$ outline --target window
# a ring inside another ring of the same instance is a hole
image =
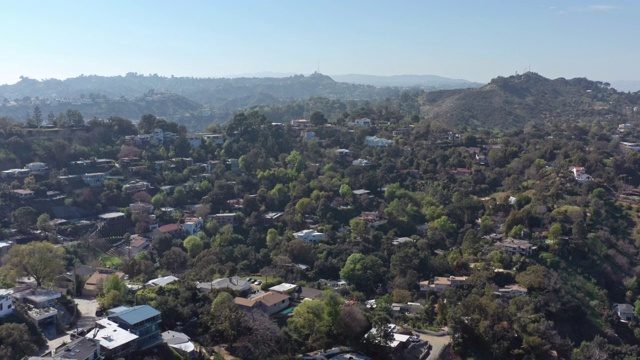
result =
[[[0,311],[4,310],[3,309],[4,304],[2,303],[0,303]]]

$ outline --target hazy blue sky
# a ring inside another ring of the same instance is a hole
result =
[[[157,0],[65,1],[20,1],[4,1],[0,8],[0,83],[15,83],[21,75],[37,79],[74,77],[81,74],[123,75],[129,72],[164,75],[210,77],[267,71],[310,74],[319,65],[323,74],[431,74],[485,82],[498,75],[509,75],[528,68],[548,77],[585,77],[603,81],[640,80],[640,47],[637,38],[640,33],[640,0],[590,2],[586,1],[513,0],[363,1],[334,0],[314,1],[224,1],[202,0],[161,1]]]

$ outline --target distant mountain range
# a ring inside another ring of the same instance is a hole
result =
[[[441,89],[475,88],[480,87],[485,84],[468,81],[468,80],[448,78],[434,75],[402,75],[384,76],[353,74],[348,74],[346,75],[331,75],[333,79],[340,82],[378,86],[407,87],[417,87],[436,90]]]

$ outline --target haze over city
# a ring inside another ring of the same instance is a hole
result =
[[[431,74],[485,83],[497,75],[510,75],[530,69],[548,77],[584,77],[602,81],[639,80],[640,74],[636,62],[640,55],[640,51],[630,40],[630,36],[640,33],[640,26],[636,19],[640,9],[640,3],[633,1],[536,1],[524,2],[486,1],[412,1],[399,4],[386,1],[280,1],[276,2],[250,1],[239,2],[190,0],[181,2],[161,1],[60,2],[44,3],[32,1],[8,2],[3,5],[0,29],[5,36],[2,47],[3,65],[0,71],[0,84],[14,84],[22,76],[38,79],[75,77],[81,74],[122,75],[131,72],[172,76],[216,77],[267,72],[310,74],[318,69],[325,74],[365,74],[376,75]]]

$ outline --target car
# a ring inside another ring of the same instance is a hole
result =
[[[246,278],[246,281],[251,283],[252,281],[253,283],[254,279],[250,277]]]
[[[255,284],[258,285],[262,285],[263,282],[261,280],[257,280]]]
[[[99,305],[96,309],[95,314],[96,317],[102,317],[104,314],[103,308],[100,306]]]
[[[410,336],[408,340],[413,343],[417,343],[421,342],[421,340],[419,336],[417,335],[413,335],[411,336]]]

